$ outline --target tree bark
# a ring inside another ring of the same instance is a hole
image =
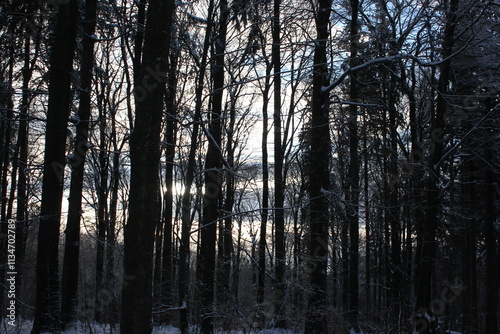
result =
[[[441,201],[439,185],[440,169],[438,163],[443,155],[444,131],[444,117],[447,107],[447,103],[444,95],[447,94],[450,75],[450,61],[449,57],[452,53],[454,41],[454,33],[457,20],[457,13],[459,0],[450,0],[446,21],[443,44],[443,61],[440,66],[440,73],[438,81],[438,92],[435,112],[431,120],[430,134],[431,138],[431,150],[429,160],[429,175],[427,181],[427,198],[426,219],[418,222],[417,229],[419,245],[417,245],[419,251],[418,258],[417,276],[416,309],[417,309],[415,323],[416,329],[425,334],[435,333],[437,325],[432,312],[429,308],[432,298],[432,279],[437,248],[436,235],[439,219],[439,208]]]
[[[271,86],[270,81],[272,66],[268,63],[266,67],[266,74],[263,92],[263,104],[262,108],[263,118],[263,125],[261,145],[262,149],[262,178],[263,182],[262,195],[262,205],[258,256],[259,260],[258,269],[257,297],[257,301],[260,305],[264,302],[265,292],[266,262],[267,240],[267,227],[269,211],[269,176],[268,153],[268,149],[267,145],[269,129],[268,120],[269,94]]]
[[[347,202],[347,216],[349,227],[349,310],[348,320],[350,328],[355,332],[359,332],[358,318],[359,298],[359,270],[358,266],[359,260],[359,165],[358,142],[358,108],[356,104],[349,104],[348,126],[349,140],[349,149],[348,186],[349,188]],[[358,61],[359,25],[358,22],[359,8],[359,4],[358,0],[351,0],[350,45],[350,55],[351,67],[356,66]],[[354,102],[358,102],[359,94],[359,83],[356,73],[352,73],[351,78],[349,92],[350,100]]]
[[[38,240],[37,269],[36,310],[32,334],[44,332],[58,333],[60,329],[59,271],[58,250],[61,207],[64,183],[65,151],[66,147],[67,124],[71,103],[71,76],[73,65],[73,58],[76,41],[76,32],[78,17],[78,1],[71,0],[60,4],[55,29],[55,43],[52,49],[49,77],[49,97],[46,129],[44,167],[42,193],[42,199]]]
[[[97,0],[87,0],[83,25],[83,47],[81,68],[80,97],[80,104],[78,114],[78,122],[76,126],[76,136],[74,144],[74,157],[70,164],[72,168],[68,212],[68,217],[65,234],[66,234],[62,275],[61,296],[61,318],[63,331],[69,327],[76,327],[77,320],[79,266],[80,222],[82,207],[82,198],[83,182],[88,140],[89,122],[91,110],[91,83],[93,68],[93,46],[94,42],[92,36],[95,30]]]
[[[195,111],[186,173],[185,179],[184,191],[181,201],[181,213],[182,219],[181,234],[181,238],[179,250],[179,288],[180,330],[182,334],[187,334],[189,325],[188,320],[188,294],[190,251],[191,217],[191,188],[194,181],[196,162],[196,151],[198,147],[198,139],[201,120],[201,112],[203,101],[203,93],[205,76],[207,65],[207,60],[210,43],[213,24],[214,1],[211,0],[208,8],[207,23],[202,55],[200,61],[200,66],[197,79],[195,95]]]
[[[176,91],[177,79],[176,73],[179,54],[179,50],[175,48],[172,50],[174,43],[171,43],[171,50],[169,68],[169,72],[167,82],[167,89],[165,99],[166,111],[167,113],[165,139],[166,143],[165,158],[166,162],[165,173],[165,183],[166,191],[164,195],[163,220],[164,224],[162,268],[161,295],[161,303],[164,305],[174,305],[173,294],[174,273],[173,250],[173,236],[174,182],[174,172],[176,144],[177,123],[176,119],[177,115],[176,97],[175,95]],[[161,323],[167,323],[171,316],[167,312],[161,319]]]
[[[208,148],[205,163],[205,191],[203,199],[203,217],[202,215],[200,253],[198,259],[198,286],[200,290],[201,308],[201,333],[210,334],[214,332],[214,320],[216,315],[214,289],[217,230],[217,224],[220,215],[219,211],[222,195],[222,188],[220,171],[222,166],[221,135],[222,102],[224,89],[224,67],[226,43],[227,22],[229,14],[228,4],[226,0],[220,0],[220,7],[219,28],[215,40],[215,49],[213,75],[212,112],[211,112],[207,134],[208,140]]]
[[[131,171],[130,190],[129,219],[124,232],[124,278],[122,294],[121,333],[126,334],[149,334],[152,330],[152,282],[154,234],[158,216],[158,206],[157,199],[159,179],[160,137],[160,130],[163,108],[165,88],[165,73],[167,66],[170,44],[172,19],[175,6],[174,1],[151,0],[149,4],[141,66],[135,89],[136,109],[135,127],[130,139]]]
[[[31,37],[27,36],[25,40],[23,78],[23,85],[22,89],[23,93],[20,111],[17,148],[19,148],[19,156],[18,161],[19,175],[17,185],[17,194],[16,217],[17,222],[16,229],[16,257],[18,272],[16,284],[17,297],[21,299],[21,288],[23,280],[23,274],[24,270],[23,266],[26,252],[26,245],[28,234],[28,179],[27,175],[28,159],[29,118],[31,95],[29,88],[34,66],[38,58],[40,38],[36,36],[35,43],[35,54],[31,55],[32,50]],[[33,19],[33,15],[30,15],[29,22]]]
[[[283,149],[282,145],[281,116],[281,60],[280,56],[281,40],[280,8],[281,0],[274,0],[273,17],[273,26],[272,33],[273,37],[272,52],[272,56],[274,87],[274,109],[273,113],[274,127],[274,190],[275,194],[274,213],[275,240],[275,267],[274,288],[275,326],[279,328],[286,328],[286,322],[283,316],[285,303],[286,287],[284,279],[286,255],[285,244],[284,217],[284,190],[283,167]]]
[[[309,132],[311,144],[310,150],[309,183],[309,201],[310,233],[309,254],[310,290],[305,330],[305,334],[313,334],[328,333],[327,316],[327,277],[329,209],[328,192],[330,188],[330,177],[329,170],[331,143],[329,121],[329,93],[322,88],[328,86],[330,77],[327,61],[327,41],[329,37],[329,22],[331,6],[331,0],[318,0],[316,14],[316,28],[317,34],[315,43],[314,58],[312,105],[311,116],[311,124]]]
[[[486,174],[486,190],[485,194],[486,200],[485,241],[486,245],[486,267],[485,310],[486,314],[485,319],[485,333],[498,334],[498,314],[499,278],[500,252],[498,232],[495,234],[495,210],[494,206],[495,196],[495,185],[498,181],[498,176],[495,182],[495,172],[488,167]],[[486,161],[493,161],[493,147],[488,147],[486,154]],[[492,130],[488,134],[493,137]]]
[[[102,92],[98,102],[99,116],[99,128],[100,138],[99,145],[100,149],[98,154],[99,168],[97,194],[97,212],[96,235],[96,255],[95,278],[96,282],[95,287],[95,320],[98,322],[103,322],[105,313],[103,308],[104,306],[103,299],[104,283],[104,261],[105,251],[106,233],[108,221],[108,168],[109,164],[108,153],[106,149],[107,145],[106,136],[107,121],[106,108],[105,85],[103,82],[101,85]]]

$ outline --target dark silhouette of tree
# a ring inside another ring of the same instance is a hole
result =
[[[280,0],[274,0],[273,4],[272,45],[273,89],[274,103],[273,110],[274,132],[274,224],[275,231],[274,234],[275,251],[274,296],[274,300],[276,323],[276,327],[285,329],[286,323],[281,314],[283,311],[286,294],[286,287],[284,278],[286,254],[285,243],[284,201],[284,190],[285,186],[283,176],[283,158],[281,110],[282,99],[281,96],[281,61],[280,51],[281,45]]]
[[[63,324],[63,329],[76,326],[77,320],[79,264],[80,234],[80,220],[82,208],[82,198],[84,171],[88,141],[89,122],[91,111],[91,82],[94,64],[94,56],[93,47],[94,41],[92,37],[95,30],[97,2],[93,0],[86,1],[85,16],[83,23],[84,27],[83,46],[82,54],[80,92],[80,106],[78,112],[78,120],[76,126],[76,133],[73,157],[69,162],[71,167],[71,180],[68,213],[68,220],[66,226],[66,233],[61,288],[61,320]]]
[[[359,96],[359,85],[357,73],[352,73],[350,77],[349,97],[353,103],[349,105],[348,127],[349,145],[349,155],[348,180],[347,206],[346,210],[349,228],[349,272],[348,276],[349,284],[349,313],[348,317],[349,325],[354,332],[359,332],[358,318],[359,298],[359,196],[359,174],[360,166],[358,150],[358,109],[357,104]],[[351,67],[356,66],[358,61],[359,29],[358,17],[359,13],[359,4],[358,0],[351,0],[350,42],[350,55]]]
[[[78,4],[77,0],[72,0],[58,5],[57,21],[55,27],[55,38],[51,55],[49,77],[49,97],[46,128],[44,166],[41,209],[39,223],[37,261],[36,279],[37,283],[36,298],[36,310],[32,333],[36,334],[46,332],[56,333],[60,331],[60,311],[59,262],[58,258],[59,235],[64,179],[67,125],[71,103],[71,77],[78,19]]]
[[[435,333],[437,324],[429,306],[432,300],[432,277],[437,250],[436,233],[439,221],[439,207],[442,200],[440,195],[439,182],[441,170],[439,163],[442,159],[444,146],[445,116],[447,109],[447,102],[444,95],[448,92],[450,76],[450,57],[453,51],[454,33],[458,17],[457,13],[459,0],[450,0],[447,9],[445,29],[443,38],[442,49],[443,60],[439,66],[440,72],[437,85],[438,92],[435,109],[431,118],[430,134],[432,143],[428,164],[429,171],[428,173],[426,195],[427,200],[425,220],[419,222],[417,228],[418,237],[417,252],[417,291],[416,295],[417,319],[417,329],[422,333]]]
[[[310,271],[310,289],[305,331],[308,334],[328,333],[327,320],[327,273],[328,251],[328,231],[329,213],[328,192],[330,188],[330,177],[329,172],[330,154],[324,154],[331,151],[331,145],[329,121],[329,92],[323,88],[328,87],[330,75],[327,60],[327,42],[329,35],[329,22],[331,6],[331,0],[320,0],[314,3],[314,8],[316,24],[316,36],[314,52],[313,84],[311,118],[311,122],[308,135],[310,139],[309,168],[309,204],[308,211],[310,222],[310,233],[308,265]]]
[[[222,194],[221,174],[222,162],[221,139],[221,118],[223,114],[222,103],[223,99],[225,70],[224,71],[225,59],[227,24],[229,13],[228,5],[226,0],[221,0],[219,4],[219,13],[218,28],[215,38],[214,62],[212,71],[213,79],[212,107],[209,116],[209,126],[206,132],[208,139],[208,147],[205,162],[205,191],[203,199],[203,211],[200,234],[200,250],[197,270],[201,301],[201,333],[209,334],[214,332],[215,304],[215,288],[214,284],[215,278],[216,254],[217,224],[219,220]]]
[[[129,219],[124,232],[124,275],[121,316],[121,333],[152,333],[152,287],[153,253],[155,227],[158,219],[158,204],[157,199],[159,180],[160,136],[161,122],[163,111],[165,87],[165,73],[167,69],[174,8],[174,1],[151,1],[148,6],[144,46],[142,52],[142,58],[135,90],[136,108],[134,129],[130,139],[131,169],[130,192]]]

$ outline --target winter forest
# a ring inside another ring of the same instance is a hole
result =
[[[500,2],[494,0],[53,0],[1,0],[0,5],[0,290],[0,333],[111,333],[134,334],[169,333],[304,333],[309,334],[352,333],[498,334],[500,267]]]

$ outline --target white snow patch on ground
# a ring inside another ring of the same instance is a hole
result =
[[[120,334],[118,325],[113,326],[91,322],[90,323],[78,322],[78,329],[63,331],[62,334]],[[7,323],[8,319],[5,321],[0,321],[0,333],[4,334],[30,334],[33,324],[33,320],[16,319],[16,326],[12,326]],[[180,330],[172,326],[154,326],[152,334],[180,334]],[[293,331],[280,329],[264,329],[266,330],[253,331],[250,333],[267,334],[297,334]],[[223,332],[226,334],[242,334],[245,332],[239,331],[234,331],[230,332]],[[221,331],[216,331],[216,333],[224,333]],[[192,331],[196,331],[194,327]]]
[[[79,322],[77,328],[78,329],[74,329],[63,331],[62,334],[119,334],[119,326],[116,325],[112,327],[109,325],[93,323],[85,323]],[[16,319],[16,326],[14,327],[5,322],[0,322],[0,333],[11,334],[30,334],[33,324],[33,320],[28,320]],[[180,332],[177,328],[170,326],[156,326],[153,330],[153,334],[179,334]]]

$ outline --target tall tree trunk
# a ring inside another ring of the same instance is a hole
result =
[[[282,0],[274,0],[272,33],[273,37],[272,52],[272,61],[274,72],[274,88],[273,92],[274,96],[274,110],[273,114],[274,126],[274,185],[275,199],[274,203],[275,251],[274,303],[275,311],[275,326],[279,328],[285,328],[286,322],[283,316],[285,303],[286,287],[284,279],[286,255],[285,244],[284,221],[284,191],[283,168],[283,153],[281,123],[281,57],[280,53],[281,43],[280,7]]]
[[[349,224],[349,285],[349,313],[348,320],[350,328],[355,332],[359,332],[358,318],[359,298],[359,270],[358,266],[359,250],[359,166],[358,143],[358,122],[357,118],[358,110],[358,106],[354,103],[349,105],[348,129],[349,137],[349,156],[348,183],[349,189],[347,203],[348,207],[346,211]],[[351,12],[350,35],[351,42],[350,49],[350,55],[351,67],[356,66],[358,61],[359,27],[358,21],[359,9],[359,4],[358,0],[351,0]],[[349,93],[351,101],[357,102],[359,93],[359,83],[356,74],[351,74],[350,89]]]
[[[118,318],[118,312],[115,291],[116,286],[115,265],[116,241],[116,229],[118,214],[117,215],[118,201],[118,193],[121,176],[120,171],[120,162],[121,148],[119,149],[115,147],[112,157],[112,170],[111,172],[109,214],[106,232],[106,256],[104,276],[105,278],[104,290],[102,294],[103,300],[103,309],[106,310],[106,320],[112,323]],[[116,141],[115,127],[116,127],[114,118],[112,121],[112,133],[113,141]]]
[[[309,252],[310,290],[305,330],[305,334],[313,334],[328,333],[327,318],[327,279],[329,210],[328,192],[330,188],[330,178],[329,169],[331,145],[329,121],[329,93],[322,88],[328,86],[330,76],[327,61],[327,41],[329,37],[329,22],[331,6],[331,0],[318,0],[318,5],[316,9],[316,29],[317,33],[314,54],[313,86],[311,123],[309,133],[311,145],[309,162],[314,162],[309,165],[309,201],[310,235]]]
[[[237,99],[234,93],[230,93],[231,98],[229,116],[229,123],[227,126],[227,137],[226,141],[227,163],[229,170],[226,174],[226,194],[223,209],[224,219],[219,224],[223,225],[222,233],[219,238],[222,238],[221,271],[221,275],[218,279],[221,289],[220,300],[219,305],[230,304],[231,300],[231,286],[230,282],[231,274],[231,265],[234,251],[232,234],[233,230],[233,217],[232,213],[235,200],[235,196],[234,155],[234,139],[236,115],[236,105]],[[237,291],[238,287],[233,285],[233,289]]]
[[[499,239],[498,232],[495,234],[495,210],[494,206],[495,196],[495,183],[498,183],[498,176],[495,181],[495,172],[488,167],[486,174],[486,189],[485,193],[486,201],[485,239],[486,247],[486,267],[485,310],[486,314],[485,319],[485,332],[491,334],[498,334],[498,298],[499,294],[500,254]],[[486,161],[493,161],[493,147],[488,147],[486,154]],[[493,138],[493,134],[490,130],[488,134]]]
[[[136,100],[136,114],[134,130],[130,139],[131,171],[130,190],[129,219],[124,232],[124,278],[122,294],[121,333],[126,334],[149,334],[152,330],[152,282],[154,234],[158,216],[158,206],[157,199],[159,179],[158,169],[160,156],[160,131],[164,100],[165,84],[165,75],[170,45],[172,19],[175,6],[174,1],[151,0],[148,7],[142,62],[138,79],[141,86],[135,86]]]
[[[390,270],[391,274],[390,278],[391,282],[391,300],[390,304],[391,310],[391,322],[392,326],[391,333],[398,333],[402,330],[400,329],[401,295],[401,280],[402,276],[401,263],[401,224],[399,210],[399,200],[398,195],[400,184],[400,175],[398,169],[398,150],[397,115],[396,96],[397,92],[395,75],[391,75],[390,81],[388,84],[388,99],[389,129],[389,150],[388,173],[389,177],[388,200],[388,207],[386,211],[386,218],[389,222],[391,233],[390,239],[391,249],[390,253],[391,261]],[[393,67],[391,71],[396,71]]]
[[[419,236],[420,245],[417,245],[420,252],[418,255],[417,280],[416,320],[415,325],[420,332],[426,334],[435,333],[437,325],[432,312],[429,308],[432,298],[432,279],[437,248],[436,235],[439,219],[439,208],[441,200],[439,185],[440,177],[440,168],[438,164],[442,157],[443,151],[445,121],[444,117],[447,107],[447,103],[445,99],[448,89],[450,74],[450,57],[453,49],[455,28],[457,21],[457,13],[459,0],[450,0],[446,20],[443,44],[443,60],[440,66],[440,73],[438,81],[438,92],[435,112],[431,120],[430,134],[431,138],[431,150],[429,160],[429,175],[427,181],[427,198],[426,219],[419,222],[417,226]]]
[[[265,291],[266,263],[267,239],[267,227],[269,211],[269,176],[268,153],[268,149],[267,145],[269,129],[268,120],[269,92],[271,87],[270,80],[272,66],[268,62],[266,69],[266,74],[263,92],[263,104],[262,108],[263,118],[261,148],[262,146],[262,178],[263,182],[262,193],[262,205],[260,231],[259,239],[258,264],[257,302],[261,305],[264,301]]]
[[[227,23],[229,12],[227,0],[220,0],[220,7],[219,28],[215,40],[215,49],[213,75],[212,112],[210,116],[208,132],[208,146],[205,163],[205,191],[203,201],[203,212],[201,228],[201,236],[200,253],[198,259],[198,277],[201,301],[201,333],[210,334],[214,332],[215,304],[214,288],[217,230],[217,222],[219,218],[219,208],[222,195],[220,170],[222,166],[221,137],[221,126],[222,106],[224,87],[224,67],[226,44]]]
[[[184,191],[181,201],[182,215],[181,237],[179,249],[179,307],[180,311],[179,318],[181,334],[187,334],[189,325],[188,320],[188,294],[190,251],[191,217],[191,188],[194,181],[196,162],[196,153],[198,146],[198,139],[201,120],[201,112],[203,101],[204,82],[207,65],[207,60],[211,37],[210,37],[213,25],[214,0],[211,0],[209,5],[207,18],[207,24],[202,55],[200,61],[200,68],[198,72],[195,96],[195,111],[187,167],[184,187]]]
[[[88,140],[89,122],[91,110],[91,83],[93,68],[93,46],[94,42],[92,36],[95,30],[97,0],[87,0],[83,25],[83,47],[81,68],[80,97],[80,104],[78,114],[78,122],[76,126],[76,136],[74,144],[74,157],[70,164],[72,168],[67,223],[62,276],[61,295],[61,314],[62,328],[76,327],[77,321],[78,282],[79,276],[80,221],[82,206],[82,198],[83,182]]]
[[[473,154],[471,150],[475,150],[477,142],[468,140],[468,143],[473,145],[468,146],[465,152],[460,153],[466,160],[463,167],[463,175],[461,185],[462,190],[461,199],[461,204],[464,210],[461,229],[462,271],[462,279],[467,288],[463,292],[464,313],[463,318],[463,334],[474,334],[478,333],[477,285],[476,246],[476,226],[477,222],[475,217],[477,210],[475,196],[476,198],[474,182],[478,182],[476,176],[476,171],[479,166],[475,164]]]
[[[364,217],[365,221],[365,278],[366,302],[366,311],[369,315],[372,307],[371,284],[372,274],[371,269],[372,261],[371,254],[371,237],[372,239],[370,224],[371,220],[370,213],[369,183],[369,176],[368,169],[369,159],[367,137],[368,126],[366,118],[364,124],[365,129],[364,138],[363,143],[364,141],[364,162],[363,166],[364,180],[364,207],[365,213]]]
[[[78,17],[78,1],[71,0],[60,4],[55,29],[55,43],[52,50],[49,77],[49,97],[46,129],[44,167],[42,193],[42,199],[38,240],[37,267],[36,311],[32,334],[47,332],[58,333],[60,329],[59,272],[58,250],[61,208],[64,182],[65,150],[66,146],[67,124],[71,103],[71,95],[70,91],[74,49],[76,42],[76,32]]]
[[[164,186],[162,179],[161,163],[160,165],[159,170],[159,184],[157,197],[158,207],[157,218],[157,223],[155,227],[153,270],[153,323],[157,324],[160,319],[161,295],[161,273],[162,255],[164,234],[163,208],[162,204],[164,201],[164,195],[161,190]],[[161,148],[160,150],[160,157],[161,155]]]
[[[98,322],[104,322],[103,296],[104,286],[103,282],[104,276],[104,262],[105,250],[106,234],[108,219],[108,168],[109,164],[108,153],[106,150],[107,145],[106,136],[107,121],[105,108],[104,93],[105,88],[103,83],[101,88],[103,91],[100,98],[99,105],[99,122],[100,142],[99,147],[101,148],[98,155],[99,163],[99,172],[97,194],[98,208],[97,206],[96,247],[96,258],[95,277],[96,281],[95,288],[95,320]]]
[[[166,110],[167,114],[165,136],[166,145],[165,156],[166,163],[165,172],[165,183],[166,191],[164,195],[164,202],[163,213],[164,229],[161,291],[161,303],[164,305],[173,305],[173,284],[174,279],[173,275],[174,271],[173,264],[173,233],[174,183],[174,171],[176,144],[177,123],[176,118],[177,114],[176,95],[177,76],[176,76],[179,53],[179,49],[175,48],[171,49],[167,87],[165,99]],[[171,319],[167,311],[161,319],[161,323],[166,323]],[[172,41],[171,48],[175,45]]]
[[[28,161],[29,115],[31,96],[29,89],[30,81],[33,73],[33,69],[38,57],[40,39],[38,36],[35,41],[35,54],[31,55],[32,50],[31,37],[27,36],[25,40],[23,77],[22,98],[20,112],[17,147],[19,148],[19,156],[18,160],[19,176],[17,186],[17,194],[16,217],[17,222],[16,229],[16,257],[18,273],[16,283],[17,298],[21,298],[21,288],[23,280],[23,267],[26,251],[26,244],[28,236],[28,182],[27,173]]]

